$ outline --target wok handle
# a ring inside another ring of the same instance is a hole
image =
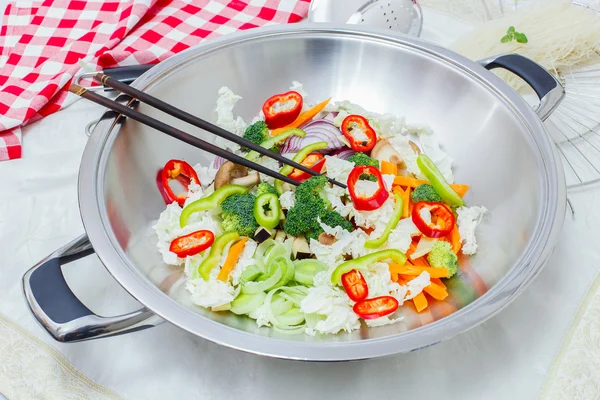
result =
[[[527,58],[517,54],[505,54],[478,61],[480,65],[489,70],[497,68],[503,68],[517,75],[530,85],[540,99],[540,105],[537,107],[536,112],[542,121],[546,120],[561,102],[565,95],[565,90],[559,81],[545,69],[535,62]]]
[[[30,309],[37,320],[55,340],[62,342],[74,342],[132,332],[152,327],[164,321],[145,308],[134,312],[113,317],[104,317],[96,315],[83,304],[70,289],[63,276],[61,266],[68,263],[95,253],[88,238],[85,234],[52,253],[28,271],[23,276],[23,290]]]

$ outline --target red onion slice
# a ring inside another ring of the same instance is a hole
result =
[[[328,147],[319,151],[322,153],[328,153],[334,150],[340,149],[346,146],[337,137],[341,135],[340,130],[331,123],[333,122],[322,119],[311,121],[299,128],[306,132],[306,136],[302,138],[297,136],[292,136],[285,141],[281,149],[281,153],[296,153],[302,148],[313,143],[324,141],[328,143]]]
[[[343,160],[346,160],[356,153],[354,150],[350,149],[341,149],[341,150],[334,152],[332,155],[337,157]]]
[[[211,168],[214,169],[219,169],[227,160],[219,156],[216,156],[211,165]],[[231,152],[231,148],[227,148],[225,149],[229,152]]]

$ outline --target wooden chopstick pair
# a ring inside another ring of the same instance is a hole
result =
[[[158,130],[170,136],[215,155],[293,185],[299,185],[298,181],[235,154],[227,151],[201,139],[139,112],[117,102],[90,91],[73,83],[69,88],[71,92],[126,116],[143,124]],[[211,123],[175,107],[161,100],[101,73],[97,73],[94,78],[103,84],[132,97],[185,122],[255,151],[260,154],[269,157],[315,176],[321,174],[301,164],[295,162],[281,155],[245,139]],[[328,178],[329,182],[345,189],[346,185],[335,180]]]

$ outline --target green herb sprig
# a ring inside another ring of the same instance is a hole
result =
[[[502,37],[500,41],[503,43],[507,43],[513,40],[515,40],[519,43],[528,43],[528,41],[527,36],[523,33],[516,31],[514,26],[510,26],[507,31],[506,35]]]

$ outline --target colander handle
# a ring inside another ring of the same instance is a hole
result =
[[[61,267],[63,265],[95,253],[86,235],[82,235],[70,243],[52,253],[28,271],[23,278],[23,290],[30,309],[37,320],[55,340],[62,342],[74,342],[122,334],[137,331],[155,326],[164,321],[145,308],[128,314],[112,317],[102,317],[95,314],[80,301],[70,289],[64,278]]]
[[[565,95],[565,90],[559,81],[545,69],[535,62],[527,58],[517,54],[505,54],[478,61],[480,65],[489,70],[497,68],[503,68],[517,75],[530,85],[540,99],[540,105],[537,107],[536,112],[542,121],[548,118],[560,103]]]

